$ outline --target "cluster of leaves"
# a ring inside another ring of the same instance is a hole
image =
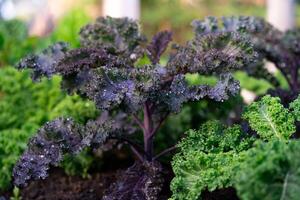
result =
[[[187,137],[181,141],[178,145],[181,150],[178,154],[175,155],[172,163],[175,176],[171,184],[174,199],[198,199],[202,191],[206,189],[212,191],[216,189],[231,186],[232,182],[231,181],[235,173],[235,168],[242,159],[238,154],[242,151],[247,149],[252,146],[253,139],[246,136],[243,139],[241,128],[237,125],[226,129],[222,124],[216,121],[211,121],[202,125],[198,131],[191,130],[187,132]]]
[[[240,80],[242,87],[254,92],[258,95],[263,95],[267,92],[273,96],[279,96],[285,106],[295,99],[298,93],[297,89],[288,91],[287,89],[292,87],[288,83],[291,79],[291,75],[284,75],[280,70],[274,74],[270,73],[266,70],[264,65],[266,61],[274,62],[277,67],[285,65],[286,70],[289,71],[290,65],[287,59],[281,58],[283,64],[276,63],[274,58],[279,58],[285,56],[281,53],[288,51],[283,49],[292,46],[296,46],[299,41],[296,36],[292,39],[288,40],[284,39],[293,31],[290,31],[285,33],[281,32],[260,18],[250,17],[224,17],[218,22],[216,18],[210,17],[203,21],[195,20],[193,24],[195,28],[195,32],[201,34],[205,28],[209,33],[238,31],[241,33],[251,41],[256,52],[258,52],[258,62],[253,63],[248,66],[244,66],[242,70],[235,73],[235,78]],[[217,104],[213,102],[205,100],[193,105],[189,105],[191,112],[188,113],[192,119],[185,128],[198,128],[199,124],[208,119],[220,119],[230,124],[234,121],[239,121],[241,108],[243,103],[240,98],[233,98],[223,104]],[[215,83],[215,77],[209,77],[207,78],[198,74],[191,74],[186,77],[194,82],[201,82],[206,81]],[[297,54],[290,52],[290,57],[297,60]],[[278,55],[269,56],[268,54],[275,54],[271,50],[275,48]],[[225,115],[227,117],[230,111],[232,118],[224,120]],[[293,30],[294,34],[296,34],[298,30]],[[278,45],[282,48],[275,47],[275,45]],[[204,27],[214,27],[210,29]],[[220,24],[225,24],[220,27]]]
[[[300,40],[299,29],[290,30],[285,32],[281,32],[263,19],[254,17],[225,17],[221,19],[225,25],[225,29],[228,31],[241,31],[250,39],[256,52],[258,52],[259,58],[259,62],[246,66],[245,71],[250,75],[255,77],[264,79],[270,83],[275,88],[267,92],[273,96],[279,96],[282,100],[284,105],[287,105],[295,99],[299,93],[299,68],[299,44]],[[264,67],[265,61],[272,62],[278,70],[283,76],[289,87],[289,90],[286,90],[280,86],[280,79],[267,71]],[[207,26],[216,26],[216,22],[215,18],[209,18],[205,21],[207,22],[195,21],[196,30],[200,29],[204,26],[203,23]]]
[[[241,166],[241,170],[237,174],[235,186],[241,199],[245,199],[254,200],[262,197],[267,200],[278,199],[284,199],[295,200],[299,198],[300,178],[300,165],[298,157],[300,146],[300,140],[292,140],[287,144],[280,141],[276,140],[268,143],[257,143],[255,147],[247,152],[245,159]]]
[[[173,195],[172,199],[199,199],[203,191],[207,190],[212,191],[218,189],[234,186],[237,189],[239,197],[243,199],[260,199],[263,197],[266,199],[297,199],[300,179],[299,174],[300,167],[299,162],[295,157],[300,146],[299,140],[288,140],[296,131],[295,121],[298,121],[298,116],[300,96],[290,105],[290,109],[284,108],[278,97],[273,97],[266,95],[259,101],[253,103],[246,107],[242,117],[249,123],[251,129],[237,125],[226,128],[218,122],[214,121],[208,122],[201,126],[200,130],[191,130],[187,132],[187,137],[182,140],[178,145],[180,152],[176,154],[172,163],[175,176],[171,184]]]
[[[210,26],[196,29],[196,37],[183,46],[175,45],[169,59],[165,65],[160,64],[160,58],[172,39],[172,33],[165,31],[157,33],[150,42],[140,33],[138,23],[126,18],[115,19],[110,17],[98,19],[95,23],[85,26],[80,32],[80,48],[70,49],[68,45],[61,42],[53,45],[38,55],[32,55],[22,60],[18,66],[21,69],[27,68],[32,69],[32,79],[38,81],[44,76],[49,78],[56,74],[62,76],[62,88],[70,94],[77,94],[94,102],[97,108],[102,111],[101,117],[95,120],[90,120],[86,123],[80,124],[71,119],[58,118],[45,124],[31,140],[27,149],[16,165],[14,171],[15,184],[24,186],[30,179],[45,178],[50,165],[57,165],[65,153],[75,154],[88,146],[99,148],[109,140],[117,140],[129,144],[135,154],[143,162],[137,162],[135,167],[129,168],[109,190],[108,194],[120,194],[125,184],[136,186],[128,188],[126,193],[133,199],[144,197],[148,199],[157,199],[161,188],[156,183],[155,177],[160,177],[161,169],[160,165],[155,159],[153,144],[155,135],[170,114],[181,112],[182,104],[203,99],[210,99],[219,102],[223,102],[239,92],[239,84],[230,73],[254,62],[257,56],[247,38],[237,31],[218,31],[210,33],[216,27]],[[188,84],[185,75],[195,73],[216,77],[216,83],[212,85],[205,84],[195,85]],[[143,132],[144,142],[144,148],[140,148],[139,144],[131,140],[131,134]],[[120,195],[115,195],[113,199],[120,199]],[[135,173],[136,169],[141,169],[139,173]],[[150,61],[145,63],[145,59]]]
[[[139,162],[122,173],[115,184],[108,189],[104,198],[109,199],[157,199],[163,182],[161,165],[156,160],[161,154],[154,155],[154,139],[164,121],[172,114],[180,113],[184,104],[204,100],[223,102],[239,92],[239,84],[232,75],[231,71],[244,70],[248,75],[267,80],[275,89],[269,93],[282,98],[283,106],[279,99],[267,96],[247,107],[242,117],[246,121],[242,126],[236,125],[227,128],[216,121],[206,123],[197,131],[189,131],[187,136],[178,146],[182,151],[174,157],[173,166],[176,176],[172,183],[173,199],[198,199],[204,189],[212,190],[232,186],[236,187],[240,196],[246,199],[259,199],[264,192],[268,192],[271,199],[278,196],[278,191],[271,193],[268,187],[272,185],[263,178],[247,177],[251,174],[266,175],[270,170],[278,172],[278,181],[284,197],[294,198],[290,191],[297,190],[288,188],[286,184],[291,180],[297,179],[297,164],[288,158],[282,158],[284,150],[293,155],[297,149],[297,142],[286,143],[296,131],[297,114],[299,107],[300,98],[291,103],[298,96],[298,43],[299,39],[297,30],[282,33],[264,21],[253,17],[231,17],[223,18],[220,23],[215,17],[209,17],[202,21],[193,21],[195,37],[184,45],[174,45],[168,60],[164,65],[160,60],[172,39],[172,33],[167,31],[156,33],[150,42],[142,35],[136,22],[126,18],[118,19],[106,17],[84,27],[80,32],[80,45],[74,49],[62,42],[56,43],[37,55],[32,55],[22,60],[18,65],[19,69],[29,68],[32,72],[32,79],[37,82],[43,77],[51,78],[55,73],[62,77],[61,87],[71,95],[76,94],[93,102],[98,110],[102,112],[101,117],[78,123],[69,118],[58,118],[45,124],[30,141],[27,149],[16,165],[14,171],[15,184],[22,186],[32,179],[45,178],[50,165],[57,166],[65,154],[76,154],[87,147],[100,148],[112,139],[129,145]],[[286,91],[281,88],[278,80],[264,68],[265,60],[273,62],[284,76],[289,86],[290,91]],[[213,84],[189,84],[188,77],[194,75],[214,76]],[[258,172],[261,165],[260,155],[265,158],[264,149],[279,153],[266,161],[278,163]],[[142,133],[144,141],[142,148],[140,143],[132,140],[134,133]],[[248,189],[253,186],[255,180],[261,181],[260,187],[267,185],[263,191]],[[254,133],[259,139],[249,135]],[[238,181],[237,174],[243,177]],[[258,161],[248,165],[253,160]]]
[[[40,83],[34,85],[30,79],[28,71],[22,73],[11,67],[5,67],[0,70],[0,148],[0,174],[1,178],[0,183],[0,188],[3,190],[10,186],[12,169],[19,157],[26,148],[26,145],[29,139],[39,127],[47,121],[55,118],[59,116],[72,116],[78,121],[84,122],[88,119],[95,118],[98,114],[94,106],[91,102],[83,101],[77,96],[66,96],[59,90],[60,81],[60,77],[54,77],[53,80],[44,80]],[[83,165],[80,165],[86,170],[85,160],[82,161]],[[73,165],[74,162],[68,161],[65,165]],[[76,169],[68,167],[66,171],[73,171]],[[86,159],[89,159],[88,154],[85,154]]]

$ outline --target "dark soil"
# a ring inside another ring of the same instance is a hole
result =
[[[239,200],[238,195],[237,197],[236,190],[234,188],[230,187],[231,188],[219,189],[218,189],[212,192],[208,192],[208,191],[203,192],[201,196],[203,200]]]
[[[55,168],[51,170],[48,177],[44,180],[40,180],[32,182],[26,187],[21,190],[22,200],[101,200],[105,191],[116,179],[117,172],[120,170],[124,170],[133,164],[134,162],[133,158],[128,159],[128,156],[119,156],[122,154],[117,154],[119,155],[116,160],[116,156],[110,155],[104,156],[105,164],[101,166],[101,170],[95,168],[90,174],[90,178],[84,179],[79,176],[68,176],[61,168]],[[202,194],[202,199],[207,200],[239,200],[234,189],[232,188],[226,188],[228,189],[217,190],[213,192],[209,192],[207,191]],[[174,175],[173,174],[170,166],[164,166],[164,173],[165,183],[161,195],[158,200],[166,200],[171,196],[170,187],[169,189],[170,182]],[[8,198],[12,192],[8,192],[3,194],[1,194]]]
[[[126,151],[120,151],[116,150],[118,151],[106,152],[102,158],[101,169],[97,168],[92,169],[90,173],[90,178],[83,178],[79,176],[70,176],[64,173],[62,169],[58,168],[51,170],[48,177],[44,180],[39,180],[31,183],[26,187],[21,190],[22,200],[97,200],[101,200],[105,190],[109,187],[111,183],[115,182],[118,170],[124,170],[133,164],[134,160],[128,155]]]
[[[83,179],[77,176],[69,176],[64,173],[62,169],[56,169],[51,171],[49,177],[46,179],[33,182],[28,186],[21,191],[22,200],[101,200],[103,195],[105,191],[116,179],[117,171],[110,171],[99,173],[92,174],[90,179]],[[166,179],[164,188],[159,200],[167,200],[170,195],[169,185],[171,178],[170,173],[165,173]]]
[[[116,180],[115,176],[117,171],[109,171],[101,173],[97,173],[91,174],[91,178],[86,179],[76,176],[69,176],[64,173],[62,169],[56,168],[51,171],[49,177],[46,179],[33,182],[23,189],[21,191],[22,200],[101,200],[105,190]],[[217,190],[213,192],[209,192],[207,191],[202,194],[202,200],[239,200],[236,194],[236,191],[232,188],[226,188],[228,189]],[[170,172],[165,173],[166,181],[161,195],[159,200],[167,200],[171,194],[169,189],[169,185],[172,175]],[[4,196],[8,196],[8,194]]]
[[[21,191],[22,200],[97,200],[101,200],[105,190],[116,180],[116,171],[107,172],[103,173],[96,173],[92,175],[90,179],[82,179],[81,177],[73,176],[72,177],[65,174],[62,169],[56,169],[52,171],[47,179],[33,182]],[[169,187],[168,186],[170,181],[166,181],[166,183],[160,198],[160,200],[167,200],[170,195]]]
[[[94,173],[90,179],[83,179],[79,177],[71,177],[67,175],[60,169],[56,169],[51,172],[49,177],[45,180],[42,180],[31,183],[28,187],[24,188],[21,193],[22,200],[101,200],[105,190],[116,180],[116,171],[112,171],[103,173]],[[236,194],[236,191],[232,188],[226,188],[228,189],[217,190],[213,192],[209,192],[207,191],[202,194],[202,200],[239,200]],[[171,179],[170,173],[166,173],[166,182],[159,200],[167,200],[170,196],[169,183]]]
[[[115,179],[115,172],[98,173],[94,174],[88,179],[82,179],[81,177],[71,176],[66,175],[62,170],[56,169],[51,172],[49,177],[45,180],[40,180],[32,183],[21,191],[21,195],[23,200],[81,200],[96,200],[101,199],[104,191]]]

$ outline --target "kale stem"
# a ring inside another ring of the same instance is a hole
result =
[[[153,153],[153,137],[151,137],[151,134],[153,130],[153,122],[149,106],[147,102],[144,105],[144,123],[143,127],[144,127],[143,133],[144,139],[144,150],[146,153],[146,158],[148,161],[152,161]]]
[[[144,157],[134,146],[130,145],[129,145],[132,151],[137,157],[141,162],[144,162]]]
[[[150,137],[153,137],[155,134],[159,129],[164,122],[167,118],[169,116],[169,112],[168,111],[165,115],[165,116],[162,117],[156,126],[152,131]]]
[[[126,138],[118,137],[112,137],[112,139],[116,139],[123,143],[125,143],[129,145],[133,153],[137,156],[139,160],[143,162],[144,160],[144,158],[143,158],[146,153],[143,150],[138,144]]]
[[[156,160],[160,157],[168,153],[169,153],[174,150],[178,148],[177,146],[173,146],[171,147],[166,149],[161,152],[154,157],[153,160]]]
[[[141,120],[140,120],[136,114],[132,114],[134,120],[139,127],[143,130],[145,129],[144,125]]]

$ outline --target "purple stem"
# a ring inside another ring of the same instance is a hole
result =
[[[160,157],[166,154],[171,152],[172,151],[177,149],[179,147],[175,146],[173,146],[171,147],[166,149],[160,153],[156,155],[153,159],[154,160],[156,160]]]
[[[132,114],[134,120],[139,127],[143,130],[145,129],[144,125],[141,120],[140,120],[136,114]]]
[[[153,122],[151,114],[148,103],[146,102],[144,106],[144,123],[143,127],[144,127],[143,133],[144,137],[144,150],[146,153],[146,158],[148,161],[152,161],[153,153],[153,137],[151,137],[151,134],[153,130]]]
[[[159,129],[162,125],[169,115],[169,111],[167,114],[166,112],[166,115],[160,119],[160,120],[157,125],[153,130],[151,133],[150,137],[153,137],[155,134]]]

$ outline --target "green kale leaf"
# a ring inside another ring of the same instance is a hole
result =
[[[289,110],[283,107],[284,106],[280,103],[280,99],[268,95],[263,97],[260,101],[253,103],[245,109],[243,116],[244,119],[248,120],[249,123],[252,129],[256,131],[262,139],[266,140],[277,139],[284,140],[288,140],[293,133],[295,133],[296,129],[295,124],[295,120],[293,114],[289,112]]]

